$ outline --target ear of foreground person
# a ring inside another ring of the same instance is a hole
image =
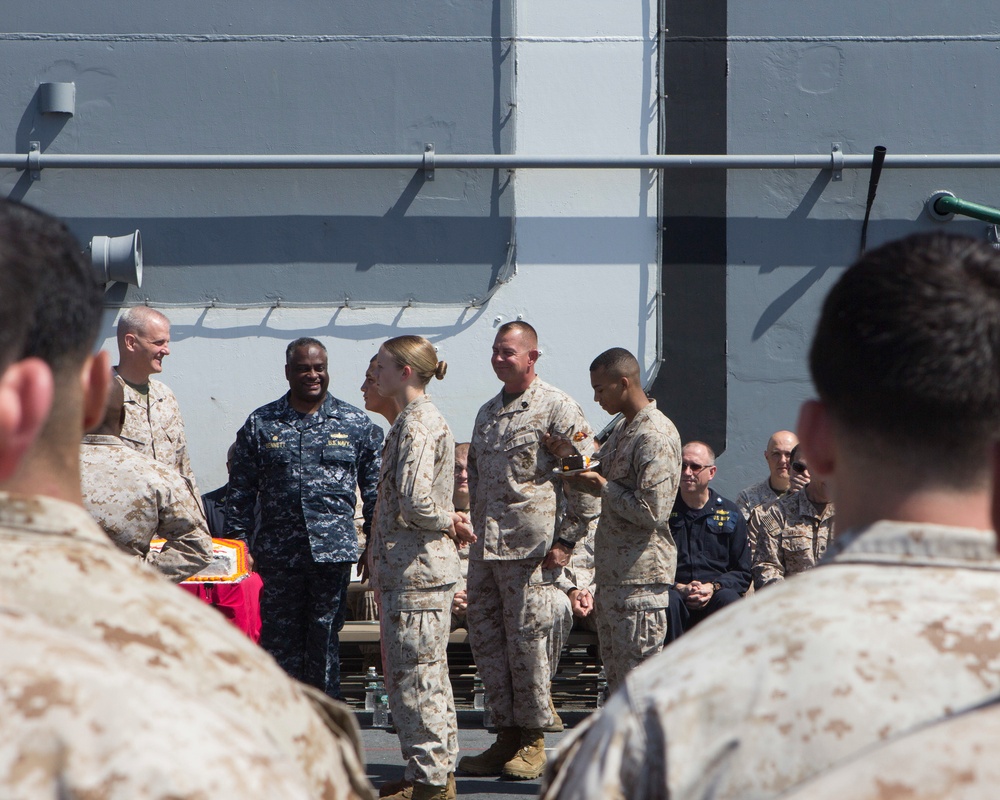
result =
[[[826,299],[810,354],[810,369],[819,398],[803,405],[797,430],[813,476],[833,486],[839,531],[819,566],[729,606],[631,673],[603,709],[572,733],[544,775],[543,799],[626,797],[631,799],[774,798],[878,745],[1000,696],[1000,564],[991,514],[993,495],[992,447],[1000,431],[1000,256],[985,241],[924,233],[882,246],[844,272]],[[978,766],[994,756],[989,746],[965,753],[965,763]],[[857,796],[853,783],[841,796]]]

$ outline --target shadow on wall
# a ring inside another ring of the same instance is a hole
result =
[[[27,105],[18,124],[15,135],[15,152],[28,153],[31,141],[38,141],[42,153],[46,152],[72,116],[68,114],[42,114],[38,109],[38,100],[40,87],[36,87],[35,91]],[[29,170],[24,170],[6,197],[11,200],[23,201],[33,181]]]
[[[433,343],[451,338],[474,326],[488,309],[480,307],[455,309],[455,319],[431,325],[421,324],[404,318],[408,309],[400,307],[391,323],[368,323],[357,325],[346,324],[339,318],[350,310],[339,308],[334,310],[328,321],[315,325],[302,324],[302,316],[297,314],[286,328],[272,323],[274,308],[254,309],[262,315],[258,323],[249,325],[244,323],[227,327],[207,326],[207,319],[213,309],[203,308],[195,324],[185,324],[171,320],[171,341],[176,342],[188,339],[233,340],[248,338],[260,338],[284,341],[300,337],[325,338],[352,341],[362,341],[387,339],[404,333],[421,335]],[[116,308],[114,313],[106,314],[103,329],[98,338],[115,338],[117,312]],[[161,307],[161,311],[171,318],[171,308]],[[112,292],[123,284],[115,284],[108,292]]]
[[[466,217],[289,216],[285,217],[159,218],[117,220],[114,230],[141,229],[144,249],[144,286],[108,294],[106,301],[130,305],[145,302],[200,305],[212,302],[261,305],[275,302],[340,305],[346,297],[355,305],[373,302],[464,304],[485,298],[498,280],[502,280],[509,255],[510,221]],[[653,221],[639,218],[534,218],[519,218],[516,226],[525,239],[546,244],[521,255],[530,264],[604,264],[631,267],[649,264],[655,251],[650,245]],[[81,241],[109,230],[103,220],[74,218],[67,221]]]
[[[781,267],[795,267],[806,272],[780,293],[761,313],[753,331],[752,341],[760,340],[831,268],[844,268],[854,262],[859,254],[860,220],[842,220],[802,219],[794,214],[785,219],[729,219],[729,239],[733,247],[738,250],[741,263],[756,268],[760,275],[772,273]],[[921,229],[938,227],[924,213],[915,220],[879,220],[869,225],[869,250],[881,244],[916,232]],[[947,230],[951,233],[980,237],[982,233],[982,224],[969,221],[952,224]]]

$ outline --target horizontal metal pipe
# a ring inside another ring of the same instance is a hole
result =
[[[425,161],[424,154],[292,155],[233,154],[223,155],[190,154],[160,155],[125,154],[80,154],[17,153],[0,155],[0,168],[28,169],[420,169],[425,167],[437,169],[651,169],[717,168],[730,169],[834,169],[833,160],[829,154],[775,155],[601,155],[450,154],[434,153],[432,161]],[[884,168],[1000,168],[1000,154],[895,154],[885,156]],[[836,169],[866,169],[871,167],[872,155],[843,155]]]

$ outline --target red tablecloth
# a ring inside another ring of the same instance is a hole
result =
[[[219,610],[235,625],[255,642],[259,642],[261,630],[260,599],[262,580],[258,573],[251,573],[248,577],[236,584],[212,584],[198,583],[180,584],[183,588]]]

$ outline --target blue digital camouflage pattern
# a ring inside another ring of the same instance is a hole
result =
[[[226,511],[226,537],[247,540],[258,568],[296,568],[312,563],[353,562],[358,559],[358,543],[354,520],[357,485],[361,492],[366,534],[370,528],[381,462],[382,431],[362,411],[327,394],[319,411],[306,416],[291,408],[287,395],[252,412],[238,435],[232,465]],[[260,529],[254,537],[254,503],[260,498]]]

